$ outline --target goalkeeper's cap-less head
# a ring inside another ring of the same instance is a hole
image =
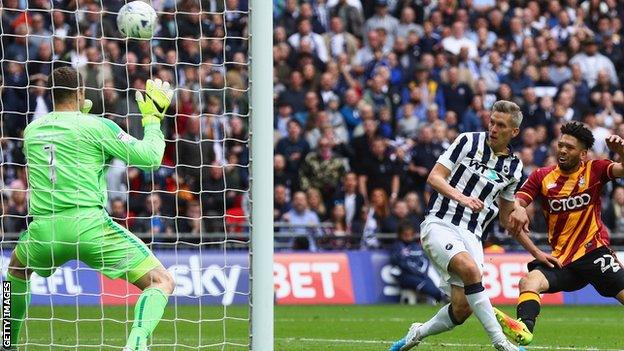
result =
[[[48,78],[48,87],[51,88],[52,96],[55,104],[64,103],[70,101],[77,101],[77,93],[79,89],[83,87],[83,81],[81,75],[74,69],[70,67],[61,67],[54,70],[53,71]]]

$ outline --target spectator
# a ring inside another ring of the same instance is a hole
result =
[[[162,202],[160,194],[156,192],[153,192],[146,196],[145,201],[145,208],[144,212],[140,213],[134,221],[134,225],[131,231],[138,233],[143,233],[152,235],[165,234],[169,236],[174,236],[174,228],[172,219],[165,216],[161,213]]]
[[[29,90],[29,102],[28,107],[29,115],[28,120],[31,121],[40,117],[52,111],[52,102],[48,93],[47,95],[47,76],[41,74],[37,74],[30,77],[31,81],[31,87]]]
[[[308,205],[310,210],[317,214],[320,222],[326,221],[329,217],[328,206],[327,208],[325,204],[321,193],[318,189],[314,188],[307,188],[306,194],[308,201]]]
[[[409,166],[410,176],[413,177],[413,185],[414,189],[421,193],[423,192],[429,172],[432,170],[438,158],[444,151],[444,149],[442,145],[434,140],[434,135],[432,127],[428,126],[424,126],[420,131],[417,146],[413,149]]]
[[[619,234],[624,233],[624,187],[619,186],[614,189],[610,200],[606,209],[604,212],[603,216],[605,223],[610,230],[615,233]]]
[[[348,129],[350,138],[353,134],[353,130],[361,123],[361,120],[357,106],[360,100],[360,98],[357,93],[354,89],[350,89],[346,91],[345,90],[343,107],[339,110],[344,119]]]
[[[4,214],[5,218],[3,227],[5,232],[14,233],[20,233],[28,228],[28,212],[27,189],[24,183],[20,180],[15,180],[9,185],[10,194],[8,208]]]
[[[399,227],[402,222],[408,222],[413,228],[417,228],[420,224],[419,220],[416,216],[412,216],[410,212],[406,202],[402,200],[397,200],[392,207],[391,214],[386,218],[385,218],[381,224],[381,232],[386,233],[397,233]]]
[[[185,212],[184,217],[176,219],[178,223],[177,229],[180,233],[200,235],[204,233],[201,207],[199,201],[192,201],[187,204],[187,208]]]
[[[371,148],[371,158],[365,162],[365,172],[359,176],[359,188],[365,199],[369,193],[370,195],[372,190],[378,188],[383,190],[387,194],[391,194],[391,201],[394,202],[398,196],[398,192],[400,188],[399,165],[396,159],[393,159],[386,153],[387,149],[386,143],[382,138],[377,138],[372,141]]]
[[[398,234],[399,238],[392,247],[390,253],[390,261],[393,266],[392,275],[398,280],[400,288],[407,289],[411,289],[432,299],[436,302],[443,302],[449,299],[436,285],[431,279],[428,274],[430,263],[421,246],[416,240],[415,230],[411,223],[407,222],[402,222],[398,228]]]
[[[329,219],[326,223],[331,226],[327,233],[330,237],[323,243],[325,248],[336,250],[354,248],[355,240],[346,222],[345,215],[345,207],[341,204],[337,204],[333,209]]]
[[[363,210],[367,212],[363,213],[364,224],[362,230],[362,245],[366,248],[378,248],[380,244],[379,241],[375,235],[375,233],[380,232],[382,223],[390,215],[388,195],[384,189],[376,188],[372,190],[370,197],[370,207],[364,207]]]
[[[38,53],[40,46],[44,43],[48,44],[51,48],[52,44],[52,34],[45,26],[44,16],[40,13],[36,13],[31,16],[30,29],[28,40],[29,44],[29,52],[31,56],[34,53]],[[33,57],[29,58],[33,60]]]
[[[185,132],[179,138],[176,142],[177,151],[175,155],[177,159],[176,163],[181,165],[178,168],[178,173],[187,183],[191,185],[192,191],[198,191],[200,187],[200,179],[208,179],[209,168],[208,165],[215,160],[214,143],[210,140],[212,135],[207,131],[201,132],[201,121],[199,117],[192,117],[187,119]]]
[[[200,198],[201,205],[203,212],[203,216],[205,216],[206,228],[207,232],[223,232],[223,217],[225,214],[224,192],[226,188],[223,167],[219,162],[214,161],[207,166],[208,170],[208,176],[201,179]]]
[[[525,73],[524,69],[524,65],[521,59],[514,59],[510,72],[502,78],[501,82],[507,84],[511,89],[512,94],[517,97],[522,95],[523,90],[529,87],[534,86],[534,83],[530,77]]]
[[[352,156],[350,160],[351,168],[357,173],[362,175],[365,171],[366,163],[372,156],[371,151],[371,145],[373,140],[378,134],[378,122],[368,115],[367,118],[363,120],[362,126],[363,131],[363,135],[353,137],[351,141]],[[365,110],[369,110],[368,114],[372,115],[372,107],[366,104],[362,106],[362,112],[364,115]]]
[[[571,58],[570,64],[579,64],[583,77],[586,81],[590,89],[593,88],[597,80],[598,74],[601,70],[605,70],[608,74],[610,80],[613,84],[617,84],[618,80],[614,64],[605,56],[598,52],[598,44],[595,39],[590,37],[583,42],[584,53],[580,53]]]
[[[305,107],[303,103],[304,99],[306,93],[303,88],[303,78],[301,72],[295,70],[291,72],[289,82],[290,84],[287,90],[284,91],[279,98],[279,101],[292,106],[294,112],[300,112],[305,110]]]
[[[375,0],[374,2],[375,14],[365,22],[365,32],[378,29],[383,29],[387,35],[386,43],[387,47],[391,47],[393,44],[394,38],[396,38],[398,32],[399,22],[398,20],[390,15],[388,9],[388,0]]]
[[[112,220],[118,224],[127,229],[134,226],[134,216],[129,214],[127,210],[126,204],[124,200],[117,198],[119,199],[112,200],[110,208],[111,208],[110,213]]]
[[[298,52],[301,48],[303,43],[309,45],[315,57],[316,57],[326,64],[329,58],[328,52],[322,36],[312,31],[312,25],[310,19],[306,18],[297,18],[297,26],[298,32],[291,35],[288,39],[288,43]]]
[[[423,220],[424,222],[424,214],[423,203],[420,196],[417,192],[410,192],[405,195],[404,199],[407,205],[410,217],[415,219],[418,222],[415,228],[419,228]]]
[[[321,137],[319,141],[317,150],[308,154],[301,166],[300,173],[301,189],[306,190],[309,188],[314,188],[318,189],[325,194],[334,194],[337,189],[337,185],[344,175],[345,171],[343,160],[333,154],[331,142],[327,138]]]
[[[332,17],[336,16],[340,18],[345,25],[346,31],[355,35],[361,38],[363,32],[364,20],[362,14],[359,9],[351,5],[348,0],[338,0],[336,5],[330,8],[330,14]]]
[[[415,23],[416,14],[413,8],[408,6],[406,6],[401,9],[400,21],[397,27],[397,38],[404,38],[408,37],[410,33],[415,33],[418,37],[422,37],[424,33],[424,28],[420,25]]]
[[[568,80],[572,77],[572,73],[570,69],[567,64],[568,60],[567,53],[561,49],[556,51],[552,60],[552,64],[548,68],[550,80],[557,86],[564,82]]]
[[[343,187],[336,194],[334,198],[334,205],[341,204],[345,207],[345,220],[348,227],[352,226],[353,221],[357,219],[361,213],[365,200],[361,193],[358,192],[358,179],[357,174],[353,172],[349,172],[344,176]]]
[[[309,145],[302,136],[302,130],[300,124],[295,120],[288,121],[288,137],[280,139],[275,148],[275,153],[283,155],[286,159],[287,163],[287,172],[294,176],[298,174],[301,164],[309,151]]]
[[[280,154],[274,154],[274,185],[279,185],[283,186],[287,189],[292,189],[296,184],[298,187],[298,183],[295,182],[299,180],[297,178],[293,179],[292,175],[286,171],[286,160],[284,156]]]
[[[291,205],[289,199],[288,189],[284,186],[279,184],[275,186],[274,193],[274,221],[278,221],[282,218],[284,214],[291,210]]]
[[[303,192],[296,192],[293,196],[292,209],[283,215],[282,219],[288,223],[288,231],[292,234],[294,239],[290,242],[294,249],[314,251],[317,249],[316,242],[317,239],[321,234],[317,227],[320,223],[319,217],[316,213],[309,209],[307,195]]]
[[[443,48],[447,51],[454,55],[458,55],[461,49],[465,47],[468,48],[468,56],[472,59],[478,58],[478,53],[476,43],[465,37],[465,33],[464,23],[457,21],[452,24],[452,32],[451,36],[444,38],[441,43]]]
[[[454,112],[459,116],[463,116],[465,112],[472,100],[473,93],[471,88],[467,84],[459,82],[459,71],[457,67],[450,67],[447,72],[447,82],[441,85],[442,93],[446,108],[446,110],[450,110]]]
[[[346,31],[345,30],[344,22],[342,18],[336,15],[331,17],[330,24],[330,31],[322,35],[329,54],[332,58],[337,59],[341,54],[346,54],[349,61],[351,61],[355,55],[358,49],[358,42],[356,36]]]

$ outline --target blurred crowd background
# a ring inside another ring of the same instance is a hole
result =
[[[274,217],[278,247],[311,250],[375,247],[392,244],[399,226],[411,225],[418,232],[432,190],[425,181],[437,158],[459,133],[487,131],[491,106],[498,98],[518,102],[524,114],[520,135],[511,145],[524,163],[525,176],[536,168],[553,164],[560,124],[574,120],[588,124],[597,140],[590,154],[590,158],[612,158],[603,139],[613,133],[624,137],[624,69],[623,32],[624,4],[615,0],[513,1],[475,0],[274,0],[274,159],[275,189]],[[46,86],[47,75],[56,67],[69,64],[83,73],[88,97],[95,103],[92,112],[114,121],[134,136],[143,137],[134,94],[152,76],[175,83],[177,93],[163,128],[168,143],[163,165],[157,172],[144,172],[115,159],[108,175],[111,216],[136,233],[148,233],[159,241],[177,241],[179,232],[207,240],[224,232],[243,238],[247,230],[249,176],[248,3],[244,0],[152,0],[160,19],[153,41],[123,40],[116,29],[116,13],[124,2],[119,0],[95,1],[4,0],[1,10],[2,132],[3,231],[16,233],[26,228],[27,198],[21,137],[24,126],[53,108]],[[603,196],[603,216],[614,237],[624,238],[624,183],[615,181]],[[495,223],[489,230],[487,244],[500,249],[513,248],[512,240]],[[529,207],[534,232],[547,231],[539,204]]]

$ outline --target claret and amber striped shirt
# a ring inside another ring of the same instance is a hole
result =
[[[539,198],[541,202],[548,228],[548,240],[553,250],[552,255],[560,260],[561,264],[566,265],[582,257],[586,254],[598,248],[609,244],[608,232],[601,219],[601,197],[603,186],[614,178],[612,171],[614,162],[609,160],[593,160],[582,163],[578,170],[572,174],[563,174],[558,166],[540,168],[532,172],[515,196],[529,203]]]

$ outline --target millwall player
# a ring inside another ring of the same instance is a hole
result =
[[[429,202],[427,217],[421,226],[421,239],[424,250],[441,274],[446,290],[450,292],[451,302],[443,307],[435,316],[425,323],[413,323],[405,337],[393,344],[389,351],[406,351],[419,344],[425,337],[448,331],[461,324],[474,312],[497,350],[511,351],[518,350],[505,336],[497,321],[490,301],[482,283],[482,268],[484,257],[481,238],[486,227],[499,213],[502,225],[506,226],[508,218],[514,207],[514,195],[520,183],[522,174],[522,163],[511,151],[508,145],[511,139],[518,135],[522,117],[521,110],[514,102],[498,101],[493,106],[488,132],[461,134],[437,161],[426,182],[435,190]]]

